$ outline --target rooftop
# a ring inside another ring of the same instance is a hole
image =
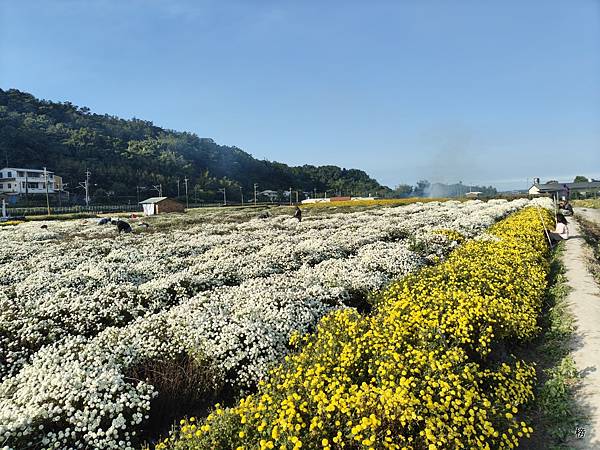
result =
[[[553,191],[565,190],[565,188],[571,190],[579,190],[596,188],[600,188],[600,181],[590,181],[592,182],[562,183],[556,182],[540,184],[534,184],[533,186],[537,187],[541,192],[548,191],[548,192]]]
[[[9,167],[5,167],[1,169],[0,170],[0,171],[4,171],[8,170],[13,171],[21,171],[34,172],[38,172],[42,173],[45,171],[42,169],[37,169],[23,168]],[[52,173],[54,172],[50,170],[46,170],[47,173]]]
[[[143,204],[149,204],[158,203],[167,199],[169,197],[151,197],[153,198],[149,198],[138,203]]]

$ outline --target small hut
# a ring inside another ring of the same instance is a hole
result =
[[[184,205],[174,200],[167,197],[153,197],[142,201],[140,203],[143,207],[144,215],[148,216],[171,212],[184,212],[185,210]]]

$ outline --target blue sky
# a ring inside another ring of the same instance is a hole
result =
[[[294,164],[333,164],[364,169],[384,184],[413,183],[423,178],[435,181],[494,184],[501,188],[524,187],[532,177],[568,179],[579,173],[600,178],[600,0],[536,1],[417,0],[407,1],[304,1],[60,0],[0,0],[0,88],[16,88],[53,101],[69,101],[97,112],[146,119],[166,128],[190,131],[248,151],[254,156]]]

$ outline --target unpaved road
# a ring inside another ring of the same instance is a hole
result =
[[[584,217],[586,219],[591,221],[595,221],[596,223],[600,224],[600,209],[588,208],[575,208],[575,217],[580,216]],[[567,218],[567,220],[572,221],[572,218]]]
[[[568,283],[572,289],[568,296],[569,307],[574,316],[576,327],[575,337],[572,343],[572,354],[581,378],[576,394],[577,401],[581,406],[586,418],[582,420],[580,426],[585,432],[584,438],[577,437],[575,429],[569,443],[576,449],[600,449],[600,288],[588,270],[589,260],[591,253],[581,236],[579,226],[574,218],[568,218],[571,237],[565,244],[564,261]],[[576,214],[600,222],[600,210],[593,210],[583,211],[577,210]]]

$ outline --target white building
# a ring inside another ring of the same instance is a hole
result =
[[[14,195],[25,194],[46,194],[46,182],[44,170],[15,168],[11,168],[5,167],[0,170],[0,194]],[[62,189],[62,178],[54,175],[52,171],[46,171],[46,174],[49,194],[54,194]]]

